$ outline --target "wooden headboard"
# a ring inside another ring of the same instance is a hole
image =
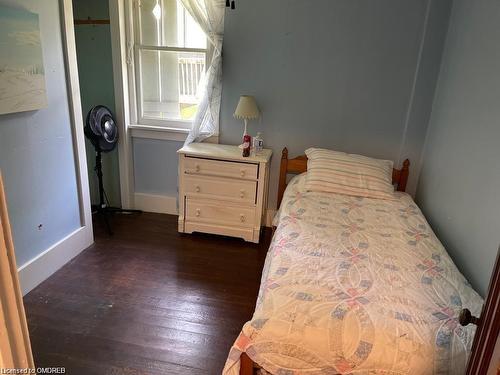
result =
[[[281,203],[287,184],[287,174],[299,174],[307,171],[307,156],[302,155],[292,159],[288,159],[288,149],[285,147],[282,152],[278,190],[278,208]],[[397,191],[405,191],[409,174],[410,161],[407,158],[403,163],[401,170],[393,169],[392,182],[396,185]]]

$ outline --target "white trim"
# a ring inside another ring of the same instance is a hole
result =
[[[60,0],[61,18],[61,30],[63,42],[63,48],[68,95],[68,103],[71,120],[72,133],[79,201],[81,227],[76,230],[37,256],[18,268],[20,282],[23,296],[51,275],[74,257],[93,243],[93,237],[92,218],[85,146],[83,127],[83,119],[81,106],[80,91],[76,53],[76,46],[74,34],[72,0]]]
[[[161,213],[165,214],[178,215],[177,196],[169,196],[159,195],[140,193],[134,193],[135,203],[135,208],[146,212]]]
[[[265,212],[265,226],[268,227],[272,227],[272,225],[273,219],[277,212],[277,210],[268,208]]]
[[[129,132],[132,138],[138,138],[158,140],[163,140],[183,142],[185,141],[190,131],[186,129],[173,128],[145,125],[129,125]],[[210,137],[203,140],[206,143],[219,143],[219,135],[214,135]]]
[[[86,151],[85,145],[83,119],[81,104],[80,90],[74,30],[73,12],[71,0],[60,0],[61,10],[62,15],[61,24],[67,86],[68,90],[68,103],[71,120],[73,144],[78,191],[79,199],[81,226],[88,231],[88,236],[93,237],[91,203],[88,177]]]
[[[137,126],[146,126],[159,127],[176,130],[183,131],[189,131],[192,126],[192,120],[172,119],[163,119],[151,117],[143,116],[137,119],[136,120],[136,124],[142,124]],[[129,126],[134,124],[130,123]]]
[[[167,46],[161,46],[145,45],[141,43],[142,39],[141,14],[140,9],[141,5],[140,1],[131,1],[124,14],[124,21],[127,29],[126,38],[126,43],[128,50],[128,62],[129,88],[127,96],[131,111],[132,119],[129,125],[133,122],[147,125],[158,126],[173,127],[190,130],[192,125],[192,120],[166,119],[151,118],[144,115],[144,99],[142,83],[142,65],[141,52],[144,51],[204,53],[206,63],[209,52],[208,47],[211,43],[207,40],[207,48],[194,48]],[[209,66],[205,63],[206,70]],[[159,79],[161,82],[161,72]]]
[[[188,128],[172,128],[157,126],[150,123],[139,125],[136,107],[137,100],[135,89],[136,85],[135,78],[134,49],[134,28],[132,22],[133,1],[117,0],[109,0],[109,4],[112,50],[114,83],[115,102],[117,122],[119,126],[120,140],[118,147],[120,177],[121,203],[123,208],[142,208],[137,206],[134,182],[134,171],[132,138],[138,138],[179,141],[184,143],[189,132]],[[218,143],[218,136],[214,136],[204,142]],[[145,201],[139,197],[139,203]],[[169,214],[174,211],[170,207]]]
[[[129,125],[130,132],[132,137],[135,138],[156,139],[163,140],[170,140],[184,142],[189,134],[189,130],[185,129],[174,129],[162,127],[155,126],[141,125]]]
[[[93,243],[93,237],[91,232],[85,227],[81,227],[46,250],[20,267],[19,266],[18,271],[22,294],[25,295],[80,253]]]
[[[130,124],[130,111],[128,97],[128,91],[129,83],[127,75],[127,58],[125,16],[125,7],[124,0],[109,0],[110,23],[111,33],[114,85],[115,103],[117,122],[119,124],[120,140],[118,147],[120,177],[121,203],[123,208],[132,208],[134,187],[132,151],[130,136],[127,125]]]
[[[128,100],[130,111],[130,123],[126,124],[134,123],[137,124],[139,116],[137,112],[137,93],[135,88],[137,87],[136,78],[136,65],[137,55],[136,50],[134,47],[135,35],[135,31],[140,29],[138,25],[134,22],[134,18],[133,16],[135,3],[139,3],[140,0],[134,1],[126,1],[126,5],[124,6],[123,21],[124,26],[126,31],[125,36],[125,40],[127,47],[127,59],[128,87],[134,89],[126,91],[126,97],[123,98]],[[141,63],[139,59],[137,63]]]

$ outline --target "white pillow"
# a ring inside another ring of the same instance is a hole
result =
[[[305,151],[308,158],[306,181],[305,187],[307,191],[328,192],[371,198],[394,199],[394,189],[392,182],[393,162],[388,160],[380,160],[358,155],[317,148],[310,148]]]

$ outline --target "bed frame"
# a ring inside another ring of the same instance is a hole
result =
[[[307,171],[307,156],[303,155],[290,159],[288,157],[288,149],[285,147],[282,151],[278,189],[278,208],[281,203],[287,184],[287,174],[299,174]],[[405,192],[409,173],[410,160],[406,159],[403,163],[401,170],[393,169],[392,181],[398,191]],[[254,375],[255,370],[259,368],[250,358],[246,353],[242,353],[240,360],[240,375]]]
[[[307,156],[303,155],[290,159],[288,157],[288,149],[285,147],[282,152],[278,190],[278,208],[281,203],[287,184],[287,174],[299,174],[307,171]],[[405,192],[409,173],[410,160],[406,159],[403,163],[401,170],[393,169],[392,178],[392,182],[396,187],[397,191]]]

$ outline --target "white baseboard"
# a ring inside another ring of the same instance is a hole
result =
[[[92,228],[87,225],[76,230],[34,258],[24,264],[18,268],[18,274],[23,296],[25,295],[49,277],[72,259],[82,251],[89,247],[93,242]]]
[[[267,209],[266,212],[265,226],[268,227],[272,227],[272,222],[275,215],[277,211],[278,210],[272,209]]]
[[[157,195],[141,193],[134,193],[135,205],[135,209],[141,210],[147,212],[159,213],[176,215],[178,214],[177,201],[177,196],[169,196]]]

